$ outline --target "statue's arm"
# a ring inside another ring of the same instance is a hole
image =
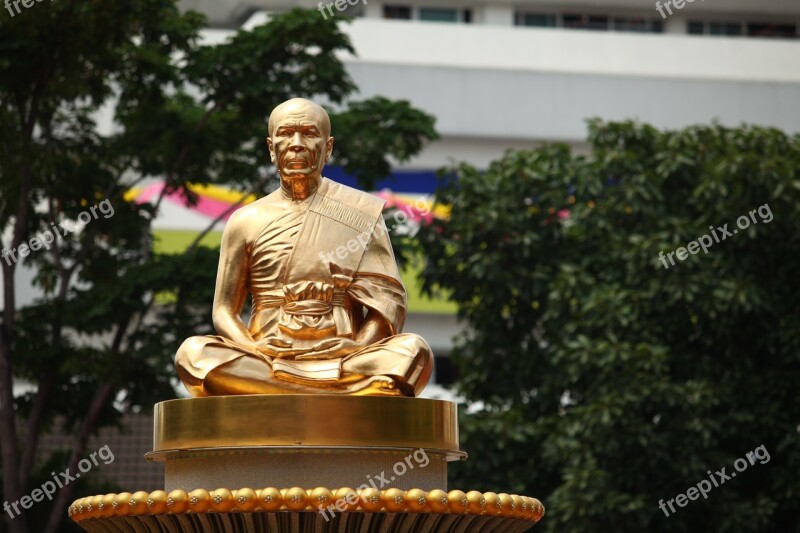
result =
[[[384,318],[377,312],[373,310],[369,310],[359,330],[354,337],[356,344],[363,347],[373,344],[389,336],[389,327]]]
[[[212,316],[215,329],[219,335],[241,344],[251,345],[255,342],[241,318],[241,311],[247,295],[247,281],[248,277],[247,266],[247,225],[236,212],[230,219],[223,232],[217,276]]]

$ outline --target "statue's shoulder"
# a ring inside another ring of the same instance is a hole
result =
[[[280,212],[279,203],[280,196],[273,193],[270,194],[251,203],[241,207],[233,212],[226,224],[225,231],[232,232],[246,235],[255,231],[260,231],[266,223],[267,223]]]
[[[324,187],[321,187],[321,191],[326,197],[357,210],[366,213],[380,213],[385,205],[385,200],[372,194],[335,182],[327,178],[323,178],[323,183]]]

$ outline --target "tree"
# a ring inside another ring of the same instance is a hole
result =
[[[172,397],[172,356],[183,337],[208,332],[217,252],[194,244],[184,255],[155,255],[151,225],[165,193],[179,190],[193,199],[189,184],[227,183],[260,195],[276,183],[266,164],[266,117],[275,104],[294,96],[319,97],[337,106],[333,121],[343,138],[336,147],[342,166],[351,171],[366,160],[372,164],[358,175],[365,184],[380,178],[389,157],[403,161],[418,151],[424,139],[434,139],[433,118],[406,103],[377,98],[355,103],[347,98],[356,90],[338,56],[355,52],[336,21],[323,21],[316,12],[297,10],[272,18],[267,24],[212,47],[197,44],[204,19],[194,12],[180,13],[173,0],[132,0],[125,2],[82,2],[66,0],[0,18],[0,235],[11,235],[6,247],[17,255],[0,257],[3,279],[2,321],[0,325],[0,441],[4,500],[14,502],[31,491],[39,435],[59,416],[73,440],[67,465],[75,472],[90,435],[101,426],[117,423],[121,411],[150,407],[154,401]],[[5,520],[11,532],[56,531],[65,518],[74,485],[59,489],[49,517],[40,512]],[[20,309],[14,287],[21,262],[35,270],[35,283],[44,295],[34,304]],[[123,195],[129,188],[147,178],[164,178],[167,187],[154,205],[129,203]],[[96,116],[102,107],[113,109],[114,131],[99,133]],[[14,384],[35,383],[34,391],[15,397]],[[385,117],[395,128],[387,133],[375,116]],[[387,144],[358,144],[360,138],[383,139]],[[102,215],[85,220],[83,213],[96,213],[103,206]],[[42,241],[48,233],[53,240],[45,248]],[[344,158],[357,148],[359,157]]]
[[[437,199],[453,206],[451,220],[434,222],[419,235],[428,264],[423,273],[426,290],[446,289],[456,303],[469,332],[459,339],[454,354],[460,369],[458,387],[475,412],[462,414],[462,436],[471,459],[453,470],[454,485],[529,494],[541,498],[547,509],[542,531],[799,531],[797,472],[800,468],[800,396],[796,393],[800,375],[800,282],[800,137],[757,127],[730,129],[715,124],[665,132],[637,123],[604,123],[595,120],[589,123],[590,156],[573,156],[564,144],[508,153],[482,173],[464,163],[453,168]],[[759,460],[703,497],[663,511],[659,505],[714,475],[725,466],[730,476],[735,461],[763,444]]]

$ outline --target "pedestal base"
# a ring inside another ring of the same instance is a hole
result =
[[[298,488],[280,490],[269,488],[258,491],[218,489],[210,493],[204,490],[196,490],[188,494],[183,491],[126,494],[97,496],[76,501],[69,509],[70,517],[86,531],[101,533],[119,533],[163,531],[193,533],[245,533],[264,532],[303,533],[311,531],[362,532],[438,532],[443,531],[473,533],[482,532],[510,532],[525,531],[543,517],[545,507],[536,499],[505,494],[435,490],[427,492],[415,489],[409,491],[365,489],[357,492],[347,488],[333,491],[321,487],[310,491]]]
[[[417,488],[428,490],[439,488],[446,489],[447,465],[445,456],[420,449],[412,451],[337,450],[323,449],[314,450],[289,448],[284,450],[260,450],[248,452],[213,452],[182,457],[172,457],[165,465],[165,492],[180,489],[190,491],[198,488],[219,486],[228,487],[298,486],[305,487],[323,486],[332,487],[338,486],[357,487],[363,485],[384,488],[394,487],[406,490]]]
[[[165,490],[217,487],[313,486],[396,488],[446,489],[446,462],[465,458],[467,454],[459,450],[456,406],[451,402],[411,398],[334,396],[330,395],[253,395],[198,398],[162,402],[155,406],[154,451],[147,454],[149,460],[165,462]]]
[[[363,531],[378,532],[401,532],[436,533],[440,532],[513,533],[525,531],[531,527],[531,523],[520,519],[482,516],[426,515],[395,513],[349,513],[326,522],[316,513],[243,513],[151,516],[127,517],[84,522],[80,525],[91,533],[150,533],[154,531],[213,533],[223,532],[272,533],[299,533],[311,531],[334,531],[338,533],[355,533]]]
[[[146,459],[165,462],[165,491],[107,494],[77,500],[69,509],[69,516],[88,532],[150,532],[157,531],[225,533],[334,531],[339,532],[451,531],[478,532],[523,531],[542,518],[545,507],[536,499],[513,495],[454,490],[446,493],[447,462],[467,458],[459,448],[456,405],[450,402],[409,398],[314,395],[254,395],[199,398],[161,402],[155,408],[154,448]],[[326,487],[345,487],[329,491]]]

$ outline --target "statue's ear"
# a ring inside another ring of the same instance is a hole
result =
[[[329,137],[326,143],[326,163],[330,158],[331,156],[334,143],[334,137]]]

